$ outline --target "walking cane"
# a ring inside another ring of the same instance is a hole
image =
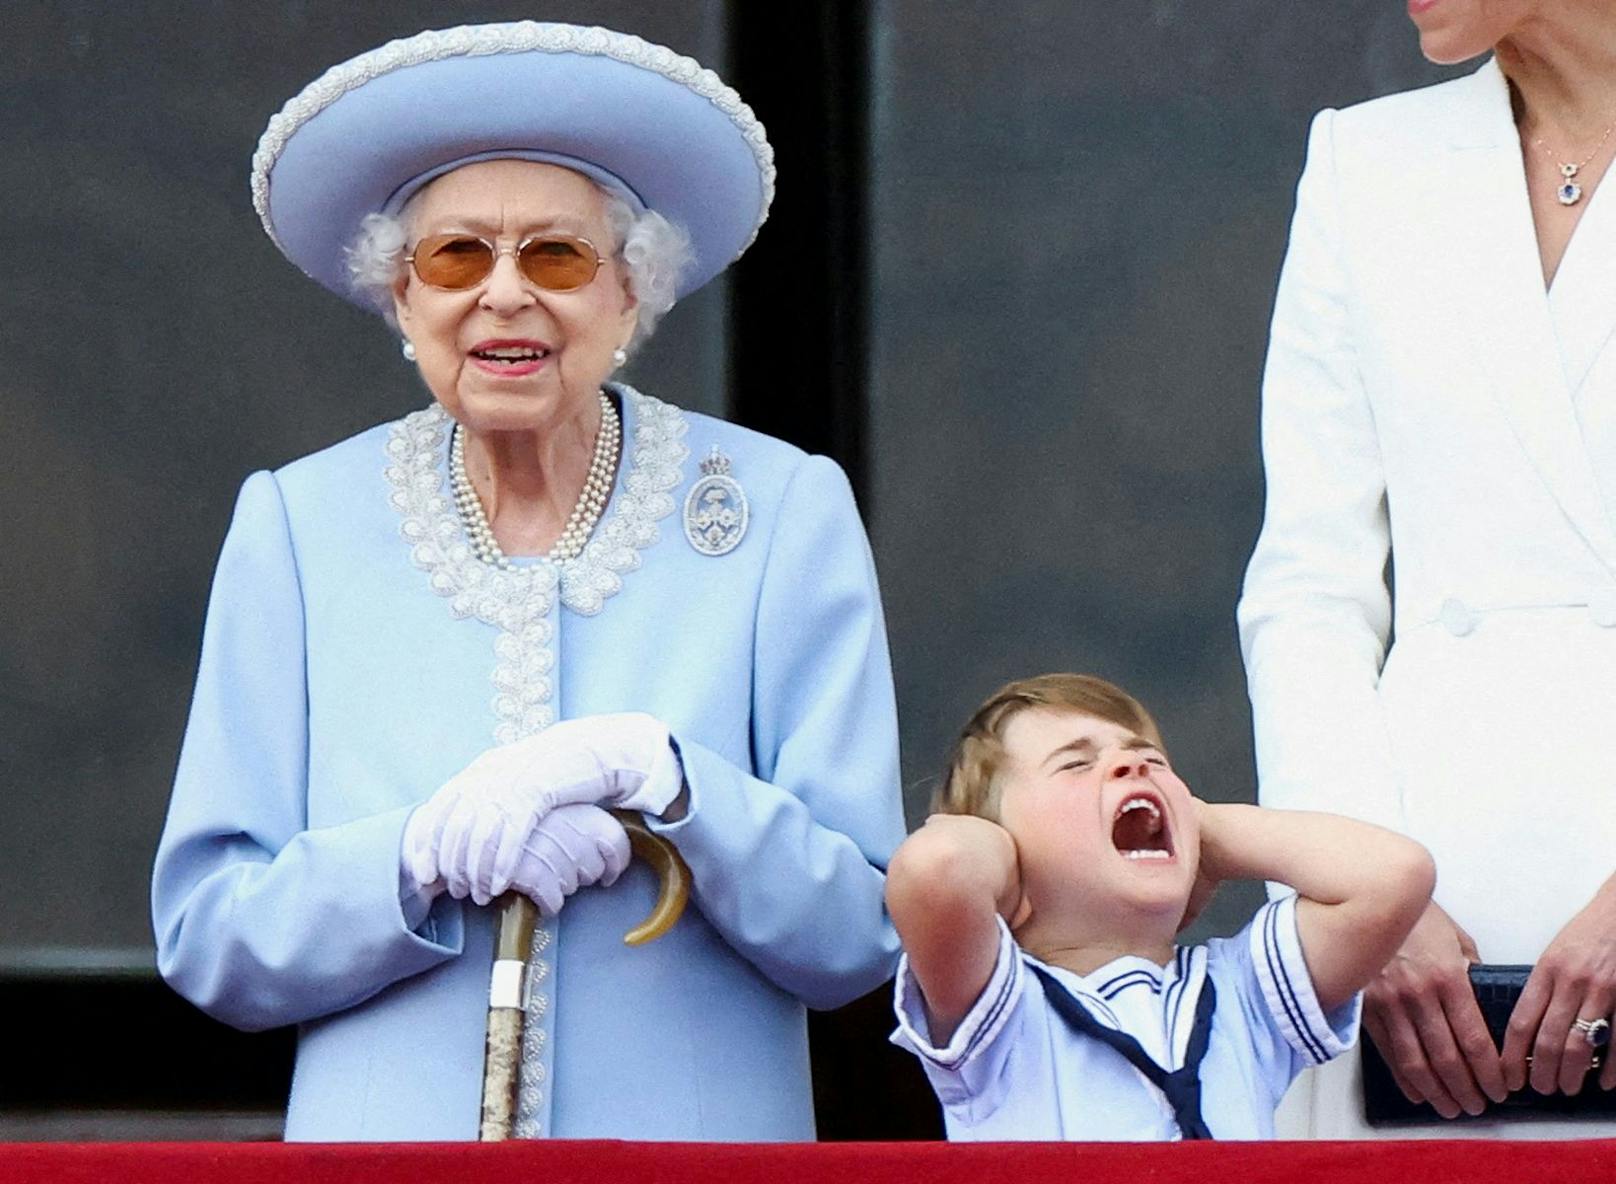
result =
[[[537,916],[537,906],[522,893],[508,893],[501,897],[490,993],[479,1141],[502,1141],[510,1138],[514,1127],[525,1015],[525,979]],[[691,879],[690,870],[672,843],[649,830],[637,812],[612,810],[628,835],[632,854],[650,865],[659,878],[659,896],[650,916],[624,936],[626,945],[642,945],[663,935],[678,921],[687,903]]]

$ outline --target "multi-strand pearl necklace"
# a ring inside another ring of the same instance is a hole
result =
[[[593,455],[583,489],[562,533],[545,557],[552,562],[565,562],[581,554],[609,499],[618,464],[622,437],[621,422],[612,400],[604,392],[599,395],[601,418]],[[452,434],[450,453],[450,472],[453,496],[473,550],[482,562],[512,571],[516,565],[504,554],[495,538],[484,508],[469,478],[465,464],[464,429],[457,423]]]

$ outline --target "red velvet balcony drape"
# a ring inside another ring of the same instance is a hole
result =
[[[564,1184],[858,1184],[874,1181],[923,1184],[1105,1184],[1333,1184],[1350,1181],[1377,1184],[1515,1184],[1522,1181],[1616,1182],[1616,1140],[1558,1142],[1425,1142],[1134,1144],[987,1144],[875,1143],[743,1145],[567,1141],[499,1144],[336,1145],[228,1144],[0,1144],[0,1184],[173,1184],[425,1184],[438,1181],[525,1182]]]

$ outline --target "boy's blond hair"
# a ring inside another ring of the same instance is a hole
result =
[[[1165,751],[1157,725],[1145,706],[1121,688],[1099,677],[1084,674],[1052,673],[1008,683],[984,701],[968,721],[954,747],[945,779],[933,799],[933,812],[972,815],[998,821],[999,795],[997,779],[1007,756],[1002,737],[1009,720],[1025,709],[1039,708],[1083,714],[1125,727]]]

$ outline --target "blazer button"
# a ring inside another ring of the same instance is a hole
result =
[[[1452,636],[1459,637],[1466,636],[1475,629],[1477,622],[1475,614],[1461,601],[1455,598],[1447,598],[1440,607],[1438,617],[1441,623]]]
[[[1589,613],[1592,620],[1596,625],[1606,628],[1616,628],[1616,589],[1605,588],[1595,590],[1589,597]]]

